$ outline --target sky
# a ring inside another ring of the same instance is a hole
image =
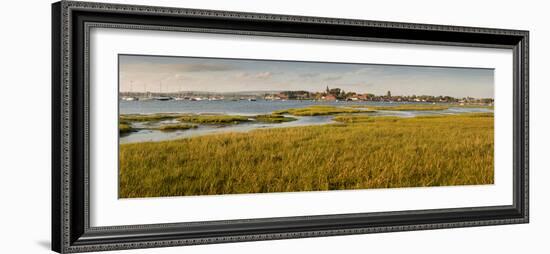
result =
[[[368,93],[382,95],[390,91],[394,95],[423,95],[484,98],[494,98],[494,69],[442,67],[367,64],[262,60],[159,56],[119,55],[119,92],[167,92],[190,91],[225,92],[302,90],[313,92],[324,91],[327,86],[331,88],[340,88],[347,92]]]

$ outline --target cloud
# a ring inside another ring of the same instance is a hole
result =
[[[370,87],[368,88],[374,87],[375,84],[373,83],[358,83],[353,86],[360,87]]]
[[[368,74],[381,73],[379,72],[383,70],[381,68],[367,67],[362,67],[355,70],[356,71],[351,71],[351,73],[356,74]]]
[[[268,72],[269,71],[265,72],[251,73],[246,72],[238,73],[235,75],[235,77],[245,79],[261,79],[266,80],[264,79],[269,79],[273,76],[273,72]]]
[[[353,87],[358,88],[373,87],[374,84],[372,83],[361,82],[358,82],[354,83],[335,83],[331,86],[338,87]]]
[[[303,74],[299,74],[299,77],[307,78],[311,78],[316,77],[320,75],[320,73],[301,73]]]
[[[220,64],[177,64],[173,67],[180,71],[189,72],[195,72],[214,71],[228,71],[237,69],[233,66]]]
[[[257,73],[254,77],[258,79],[267,79],[272,77],[273,73],[269,72],[259,72],[261,73]]]
[[[196,80],[191,76],[186,75],[179,73],[175,73],[177,74],[170,75],[166,75],[164,78],[160,77],[163,81],[168,80],[181,81],[185,81]]]
[[[322,79],[325,81],[333,81],[342,79],[342,76],[340,75],[336,75],[338,76],[329,76]]]
[[[241,72],[239,73],[237,73],[233,76],[236,78],[242,78],[240,79],[244,78],[248,78],[250,74],[249,73],[245,73]]]
[[[221,64],[204,64],[200,63],[180,64],[171,64],[149,63],[126,63],[128,64],[121,63],[121,72],[138,73],[142,72],[149,73],[175,73],[206,72],[232,71],[237,69],[236,66]]]

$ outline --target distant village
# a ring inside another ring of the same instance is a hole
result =
[[[211,101],[224,100],[228,100],[232,101],[243,100],[253,101],[260,100],[276,101],[295,100],[335,101],[364,101],[387,102],[415,102],[438,103],[484,104],[491,105],[495,102],[493,98],[473,98],[471,97],[457,98],[449,96],[413,95],[392,95],[391,91],[387,91],[385,95],[377,95],[370,93],[365,93],[347,92],[339,88],[331,88],[327,86],[325,90],[321,92],[312,92],[299,90],[295,91],[261,92],[262,91],[254,92],[217,93],[205,92],[177,92],[173,93],[131,92],[120,92],[120,99],[125,101],[148,100],[181,100],[198,101],[207,100]]]
[[[397,96],[391,94],[391,91],[387,91],[386,95],[377,95],[370,93],[365,93],[347,92],[339,88],[331,88],[327,87],[325,91],[321,92],[295,91],[285,91],[274,94],[266,94],[264,97],[265,100],[307,100],[330,101],[369,101],[392,102],[416,102],[459,103],[478,103],[489,104],[493,103],[493,98],[474,98],[470,97],[460,98],[456,98],[449,96],[412,95],[408,96],[397,95]]]

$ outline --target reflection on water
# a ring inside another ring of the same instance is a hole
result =
[[[181,101],[120,101],[120,114],[151,113],[216,113],[242,115],[250,115],[267,114],[277,110],[300,107],[306,107],[312,105],[333,105],[337,106],[356,105],[388,105],[388,103],[370,102],[326,102],[304,101],[258,101],[254,102],[244,101],[203,101],[199,102]],[[192,129],[167,132],[155,130],[142,129],[128,134],[120,135],[119,139],[121,144],[128,143],[169,140],[219,133],[234,132],[246,132],[258,129],[276,128],[331,124],[337,124],[333,119],[334,116],[291,116],[299,120],[289,122],[279,123],[261,123],[257,122],[243,123],[232,125],[200,125],[196,128]],[[357,115],[388,116],[409,117],[428,115],[492,112],[494,110],[486,108],[452,107],[446,110],[430,111],[382,111],[353,114]],[[164,124],[173,123],[177,121],[171,120],[155,123],[135,123],[131,126],[135,128],[153,127]]]

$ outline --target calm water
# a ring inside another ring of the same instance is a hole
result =
[[[290,108],[305,107],[312,105],[332,105],[336,106],[355,105],[395,105],[399,103],[362,102],[343,102],[299,101],[295,100],[281,101],[267,101],[263,100],[253,101],[242,100],[236,101],[190,101],[186,100],[178,101],[174,100],[170,101],[163,101],[149,100],[147,101],[120,101],[119,114],[129,114],[138,113],[142,114],[153,113],[217,113],[230,114],[249,115],[266,114],[277,110],[281,110]]]
[[[244,100],[236,101],[152,101],[120,101],[119,114],[140,114],[163,113],[206,113],[248,115],[268,114],[274,111],[291,108],[304,107],[312,105],[332,105],[336,106],[357,105],[396,105],[400,103],[368,102],[326,102],[304,101],[266,101],[262,100],[254,101],[248,101]],[[308,116],[304,117],[295,117],[299,120],[283,123],[244,123],[236,125],[223,126],[201,125],[195,129],[172,131],[174,132],[164,132],[153,130],[141,130],[120,136],[120,144],[127,143],[168,140],[227,132],[245,132],[257,129],[290,127],[316,125],[335,123],[332,119],[335,116]],[[451,108],[447,110],[433,111],[383,111],[372,113],[363,113],[368,115],[412,117],[420,115],[449,114],[453,114],[471,112],[493,112],[493,109],[479,108]],[[144,123],[135,123],[134,127],[141,127]],[[156,123],[156,125],[170,123],[170,121]]]

